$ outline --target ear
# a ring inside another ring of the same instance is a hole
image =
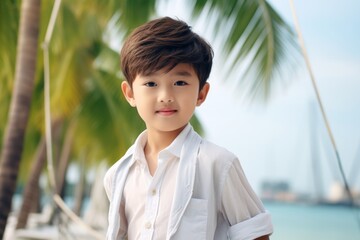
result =
[[[210,84],[207,82],[206,82],[202,89],[199,92],[196,106],[199,106],[205,101],[210,88]]]
[[[130,85],[127,81],[123,81],[121,84],[121,87],[123,94],[128,102],[132,107],[136,107],[136,102],[134,96],[133,91]]]

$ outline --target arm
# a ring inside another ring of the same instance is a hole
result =
[[[273,230],[270,214],[265,210],[262,203],[253,190],[247,180],[243,172],[238,159],[235,159],[229,170],[227,178],[224,185],[222,197],[222,209],[224,217],[230,224],[229,235],[230,233],[230,239],[248,239],[269,240],[269,236]]]

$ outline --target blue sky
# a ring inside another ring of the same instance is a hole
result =
[[[295,74],[291,75],[291,83],[286,87],[279,88],[267,104],[250,104],[236,91],[228,84],[224,84],[221,78],[227,77],[221,72],[221,60],[215,58],[213,72],[210,78],[211,90],[206,103],[197,109],[197,114],[202,121],[207,133],[206,137],[210,140],[229,149],[238,155],[249,180],[257,192],[263,180],[284,180],[289,181],[295,191],[314,193],[313,167],[310,156],[311,134],[316,134],[320,140],[316,143],[318,152],[317,163],[321,168],[315,173],[321,177],[321,183],[323,187],[323,194],[328,194],[330,185],[337,180],[341,180],[335,158],[316,103],[315,96],[308,73],[301,59]],[[347,175],[349,175],[360,140],[360,16],[357,12],[360,8],[360,1],[355,0],[339,1],[332,0],[328,1],[323,0],[315,1],[306,0],[302,1],[294,1],[305,43],[318,86],[335,138]],[[180,1],[176,1],[171,7],[160,7],[159,15],[175,16],[191,23],[189,14]],[[281,0],[269,1],[285,20],[292,26],[294,25],[289,1]],[[205,34],[202,25],[194,23],[194,30],[201,35]],[[360,191],[360,176],[352,183]],[[215,56],[219,55],[216,51],[222,51],[215,48]],[[309,125],[310,120],[315,123]],[[211,43],[212,39],[207,39]]]

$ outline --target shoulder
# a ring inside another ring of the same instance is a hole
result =
[[[104,187],[107,195],[109,199],[111,198],[111,194],[114,178],[117,172],[122,168],[128,165],[129,163],[128,159],[132,159],[131,158],[134,152],[134,146],[131,146],[124,155],[123,157],[122,157],[109,168],[106,173],[104,177]]]
[[[126,159],[131,158],[134,152],[134,146],[131,146],[123,156],[110,167],[105,176],[105,178],[107,178],[112,177],[119,167],[123,165],[126,165]]]
[[[222,157],[220,158],[232,159],[237,158],[235,154],[223,147],[216,144],[205,139],[202,139],[202,141],[200,145],[199,154],[203,155],[204,156],[215,158]]]
[[[203,138],[199,148],[199,152],[198,157],[199,161],[205,161],[207,165],[208,164],[210,163],[215,164],[220,164],[224,166],[228,166],[232,165],[233,161],[238,159],[236,155],[230,151],[225,148],[218,145]]]

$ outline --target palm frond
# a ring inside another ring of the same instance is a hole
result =
[[[251,96],[267,99],[276,84],[276,80],[281,79],[282,74],[286,72],[287,67],[296,61],[299,53],[294,34],[291,29],[271,6],[266,0],[231,0],[210,0],[208,1],[196,1],[194,12],[198,18],[203,14],[202,10],[206,8],[211,9],[205,13],[205,18],[211,19],[215,18],[213,28],[218,36],[217,38],[222,42],[222,58],[226,59],[226,73],[230,72],[232,77],[236,76],[235,81],[243,88],[244,84],[249,87]]]
[[[121,23],[125,28],[123,29],[127,30],[127,34],[128,33],[136,27],[144,23],[145,22],[154,14],[155,10],[156,0],[123,0],[125,1],[120,1],[120,14],[119,23]]]

